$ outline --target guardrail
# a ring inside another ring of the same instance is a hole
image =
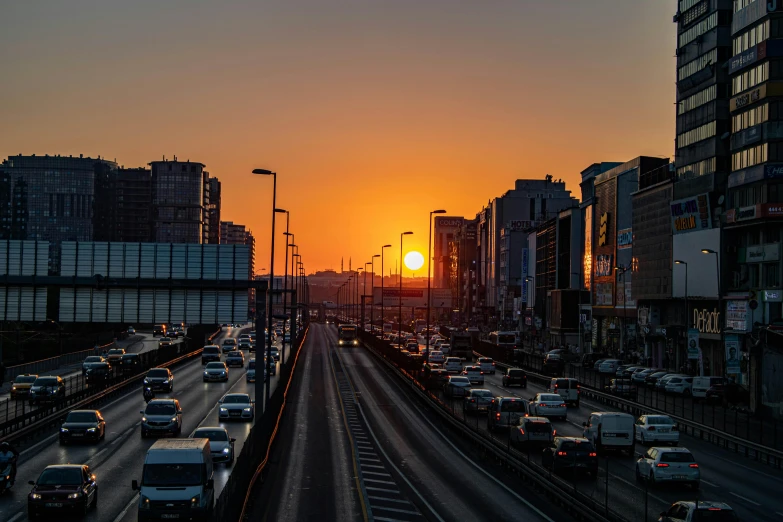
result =
[[[145,370],[152,366],[144,365],[138,372],[130,376],[119,375],[119,380],[106,381],[99,386],[83,388],[57,401],[29,411],[0,424],[0,432],[3,436],[0,440],[9,442],[22,440],[43,429],[47,429],[54,423],[58,422],[72,410],[82,408],[98,402],[109,396],[136,385],[138,381],[143,380]],[[190,358],[200,355],[203,346],[187,347],[188,352],[181,356],[182,344],[172,345],[171,350],[161,349],[139,355],[144,356],[149,354],[149,364],[161,367],[173,366]],[[209,342],[221,333],[219,329],[209,337]],[[161,358],[160,350],[165,350]],[[162,362],[162,359],[170,359]]]
[[[4,377],[4,381],[9,381],[21,374],[35,374],[60,368],[60,367],[78,363],[88,356],[99,355],[104,349],[108,350],[114,347],[115,343],[113,340],[112,342],[85,350],[64,354],[46,359],[39,360],[8,367],[5,372]]]
[[[760,444],[684,417],[673,413],[665,409],[656,408],[650,405],[626,399],[586,386],[580,380],[582,397],[586,397],[620,411],[626,412],[638,417],[643,414],[656,414],[667,415],[677,422],[681,429],[692,436],[717,445],[725,449],[739,453],[779,469],[783,466],[783,451]],[[526,370],[527,377],[545,384],[552,380],[552,376],[540,374]],[[496,361],[496,366],[507,369],[514,366],[505,363]],[[478,352],[474,351],[474,355],[480,357],[485,356]]]

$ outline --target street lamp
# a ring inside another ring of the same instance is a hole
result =
[[[368,272],[366,269],[368,265],[372,265],[372,262],[366,262],[364,265],[364,276],[362,292],[361,305],[361,326],[364,331],[364,306],[366,298],[366,288],[367,276]]]
[[[387,244],[382,246],[381,255],[381,291],[382,289],[381,298],[381,319],[382,327],[385,320],[384,315],[385,310],[383,302],[384,302],[384,269],[383,267],[384,263],[384,259],[383,252],[384,254],[384,249],[389,248],[393,245]]]
[[[687,331],[689,328],[689,323],[688,316],[689,318],[688,297],[688,263],[684,261],[680,260],[676,260],[673,262],[677,265],[683,265],[685,268],[685,283],[684,288],[685,310],[686,343],[686,356],[688,352],[688,346]],[[700,376],[703,376],[703,364],[700,355],[699,362]]]
[[[431,271],[432,255],[431,251],[432,245],[432,216],[435,214],[445,214],[447,210],[438,210],[430,211],[429,216],[429,227],[428,250],[428,255],[427,264],[428,268],[427,281],[427,303],[426,312],[427,316],[426,321],[426,326],[427,330],[426,335],[426,342],[427,362],[429,362],[430,344],[430,321],[431,293]]]
[[[411,235],[414,233],[411,231],[407,231],[400,234],[400,247],[399,270],[399,298],[398,303],[399,307],[398,316],[398,343],[401,337],[402,309],[402,277],[403,255],[403,239],[404,235]]]
[[[725,339],[724,334],[726,321],[722,319],[724,311],[722,300],[723,301],[721,289],[721,277],[719,265],[719,254],[717,251],[710,249],[701,249],[702,253],[715,256],[718,298],[719,306],[719,318],[721,342],[721,347],[725,352]]]
[[[371,277],[371,300],[372,304],[370,310],[370,321],[371,331],[373,331],[374,325],[374,309],[375,305],[374,300],[374,275],[375,277],[374,268],[374,259],[381,256],[380,254],[376,254],[372,256],[371,263],[372,276]]]
[[[527,290],[526,295],[527,293],[526,299],[530,299],[530,290],[531,289],[527,288],[527,283],[534,282],[535,277],[533,276],[525,276],[524,280],[525,286]],[[531,323],[533,323],[533,319],[535,318],[535,310],[532,315]],[[534,351],[534,346],[532,346],[532,341],[531,343],[531,351]],[[526,306],[526,310],[527,308],[527,300],[525,304]],[[529,336],[529,329],[527,329],[528,334]],[[534,300],[533,304],[535,307],[535,302]],[[469,282],[470,284],[470,279]]]
[[[354,316],[358,324],[360,322],[359,317],[360,295],[359,292],[359,285],[360,273],[363,269],[363,267],[358,267],[356,271],[355,287],[355,291],[356,299],[355,301]]]
[[[266,354],[268,362],[271,359],[273,314],[272,311],[274,287],[273,285],[274,271],[275,220],[276,208],[276,172],[264,169],[254,169],[252,173],[258,175],[273,176],[273,196],[272,207],[271,244],[269,278],[269,290],[267,315],[268,319],[267,346]],[[264,408],[266,408],[270,395],[270,391],[271,379],[265,379],[265,393]]]
[[[283,314],[286,314],[287,297],[286,293],[287,289],[287,264],[288,248],[286,246],[285,251],[285,265],[284,263],[285,270],[282,301],[283,307]],[[290,219],[290,215],[289,211],[279,208],[275,208],[275,213],[286,213],[286,229],[283,235],[286,236],[286,245],[287,245],[288,241]],[[281,344],[281,360],[285,362],[285,336],[284,334]],[[289,321],[289,327],[292,325]],[[291,344],[292,340],[288,342]]]
[[[627,297],[625,286],[626,282],[625,275],[630,266],[624,268],[621,266],[615,266],[614,269],[616,272],[620,272],[620,276],[622,277],[623,281],[623,313],[621,334],[621,338],[620,342],[623,353],[626,351],[625,340],[626,318],[626,295]]]

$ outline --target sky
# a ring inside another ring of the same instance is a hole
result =
[[[0,106],[0,154],[99,155],[133,168],[166,157],[199,161],[222,182],[222,219],[246,224],[256,236],[256,270],[269,267],[272,179],[250,174],[255,167],[277,171],[277,206],[290,211],[290,225],[307,271],[340,268],[341,259],[360,267],[387,242],[398,246],[386,250],[385,267],[394,267],[399,254],[399,233],[411,229],[404,246],[426,254],[429,210],[446,209],[449,215],[471,218],[493,198],[512,188],[516,179],[562,178],[579,199],[579,172],[596,161],[626,161],[640,155],[672,157],[674,140],[676,2],[672,0],[225,0],[36,0],[4,0],[0,13]],[[283,226],[277,220],[275,273],[283,269]]]

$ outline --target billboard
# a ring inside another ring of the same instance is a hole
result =
[[[402,288],[402,306],[408,308],[415,307],[422,308],[427,306],[427,288]],[[386,307],[400,306],[400,288],[383,288],[383,295],[381,295],[381,288],[377,287],[373,289],[373,302],[381,304]],[[431,308],[452,308],[452,294],[450,289],[431,289],[432,297],[430,304]]]
[[[702,230],[711,228],[710,215],[710,207],[707,193],[691,197],[673,201],[670,203],[671,215],[672,234],[678,234],[682,233]]]

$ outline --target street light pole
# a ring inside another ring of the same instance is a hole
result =
[[[271,175],[273,178],[273,190],[271,236],[271,245],[269,275],[269,288],[267,318],[268,316],[267,348],[266,353],[267,357],[267,361],[271,361],[273,305],[274,285],[274,262],[275,228],[276,202],[276,172],[264,169],[254,169],[252,174],[263,175]],[[264,409],[268,405],[270,394],[271,379],[265,379]]]
[[[361,326],[364,331],[364,320],[365,316],[364,312],[365,310],[366,292],[366,288],[367,276],[368,272],[366,269],[368,265],[372,265],[372,262],[366,262],[364,266],[364,275],[362,292],[361,305]]]
[[[374,309],[375,305],[374,300],[374,275],[375,277],[374,268],[374,258],[381,257],[380,253],[372,256],[371,263],[372,274],[371,279],[371,300],[372,304],[370,310],[370,321],[371,331],[375,332],[374,331]]]
[[[527,311],[527,302],[530,298],[530,288],[527,288],[527,283],[534,281],[535,276],[526,276],[524,279],[525,285],[527,289],[526,296],[525,308]],[[535,309],[532,315],[531,323],[534,323],[535,315]],[[531,341],[531,352],[535,351],[533,344]],[[531,329],[527,328],[528,336]],[[533,304],[535,307],[535,299]]]
[[[723,318],[724,314],[723,299],[721,289],[721,277],[719,263],[719,253],[711,249],[701,249],[702,253],[707,254],[715,255],[718,300],[719,306],[719,314],[720,336],[721,348],[725,355],[725,338],[724,334],[726,321]],[[724,371],[726,366],[724,365]],[[712,372],[712,366],[711,368],[711,374]]]
[[[685,268],[685,283],[684,287],[685,315],[686,341],[686,357],[688,352],[688,340],[687,333],[689,329],[689,323],[688,316],[689,318],[688,297],[688,263],[684,261],[680,260],[675,260],[674,263],[678,265],[683,265]],[[700,376],[703,376],[703,363],[701,355],[701,348],[699,348],[700,355],[699,356],[699,368]]]
[[[400,247],[399,270],[399,288],[398,305],[399,309],[398,314],[398,343],[401,337],[402,315],[402,277],[403,255],[403,239],[404,235],[411,235],[414,233],[411,231],[407,231],[400,234]]]
[[[282,315],[286,315],[287,295],[287,264],[288,248],[287,246],[288,242],[290,219],[290,214],[287,210],[275,208],[276,213],[286,213],[286,230],[283,234],[286,241],[284,270],[283,291],[283,311]],[[285,362],[285,336],[284,334],[281,344],[281,360]],[[289,320],[289,328],[292,324]],[[292,344],[290,340],[288,344]]]
[[[621,266],[616,266],[615,271],[620,273],[623,280],[623,313],[621,334],[621,338],[620,342],[621,346],[621,353],[625,353],[626,349],[625,342],[626,314],[626,309],[627,296],[626,292],[625,287],[626,282],[625,275],[630,266],[624,268]]]
[[[385,313],[384,302],[384,258],[383,254],[385,249],[391,247],[391,244],[387,244],[382,246],[381,255],[381,291],[382,289],[381,298],[381,318],[382,328],[385,321],[384,311]]]
[[[431,291],[431,283],[432,243],[432,218],[433,214],[445,214],[446,210],[433,210],[429,214],[429,224],[428,253],[427,265],[428,269],[427,280],[427,290],[426,325],[427,331],[425,336],[426,338],[426,361],[429,362],[430,344],[430,325]]]

